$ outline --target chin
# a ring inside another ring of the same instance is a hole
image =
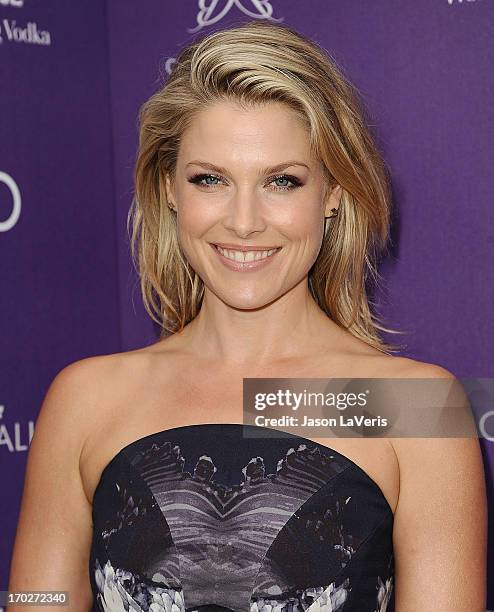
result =
[[[260,298],[260,296],[244,297],[236,295],[219,295],[220,299],[230,307],[240,310],[252,310],[261,308],[267,305],[277,298],[275,297],[266,297]]]

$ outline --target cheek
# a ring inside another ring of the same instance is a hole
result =
[[[197,198],[189,197],[189,199],[181,203],[180,209],[180,213],[178,217],[178,229],[180,234],[193,236],[200,236],[216,222],[218,217],[218,207],[211,202],[204,201],[204,199],[200,201]]]
[[[282,229],[295,240],[308,241],[318,240],[321,232],[321,226],[322,222],[320,209],[321,208],[308,202],[305,202],[300,205],[293,207],[282,214],[278,214],[277,220],[272,223]]]

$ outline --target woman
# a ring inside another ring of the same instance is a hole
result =
[[[184,48],[166,84],[143,105],[140,116],[140,140],[135,175],[136,194],[129,218],[145,306],[162,331],[159,342],[138,350],[81,360],[63,369],[52,383],[43,404],[30,449],[23,500],[11,571],[10,590],[51,588],[69,591],[71,610],[222,610],[309,610],[374,612],[387,610],[394,587],[397,611],[485,610],[486,513],[483,468],[477,439],[312,438],[290,434],[258,439],[245,437],[242,422],[242,378],[455,378],[442,367],[395,356],[379,337],[380,326],[369,309],[364,281],[377,278],[375,259],[388,242],[389,194],[384,165],[365,125],[356,92],[322,49],[287,27],[256,21],[207,36]]]

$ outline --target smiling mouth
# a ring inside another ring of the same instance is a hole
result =
[[[259,261],[269,258],[279,251],[283,247],[277,247],[265,250],[243,250],[227,249],[215,244],[211,245],[224,257],[232,261],[239,263],[247,263]]]

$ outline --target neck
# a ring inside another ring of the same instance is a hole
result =
[[[238,309],[226,304],[206,288],[200,312],[197,316],[181,333],[187,352],[197,352],[198,359],[227,368],[258,369],[265,365],[314,354],[324,340],[325,346],[341,341],[342,330],[320,308],[310,294],[306,279],[300,284],[273,302],[260,308],[250,309]]]

